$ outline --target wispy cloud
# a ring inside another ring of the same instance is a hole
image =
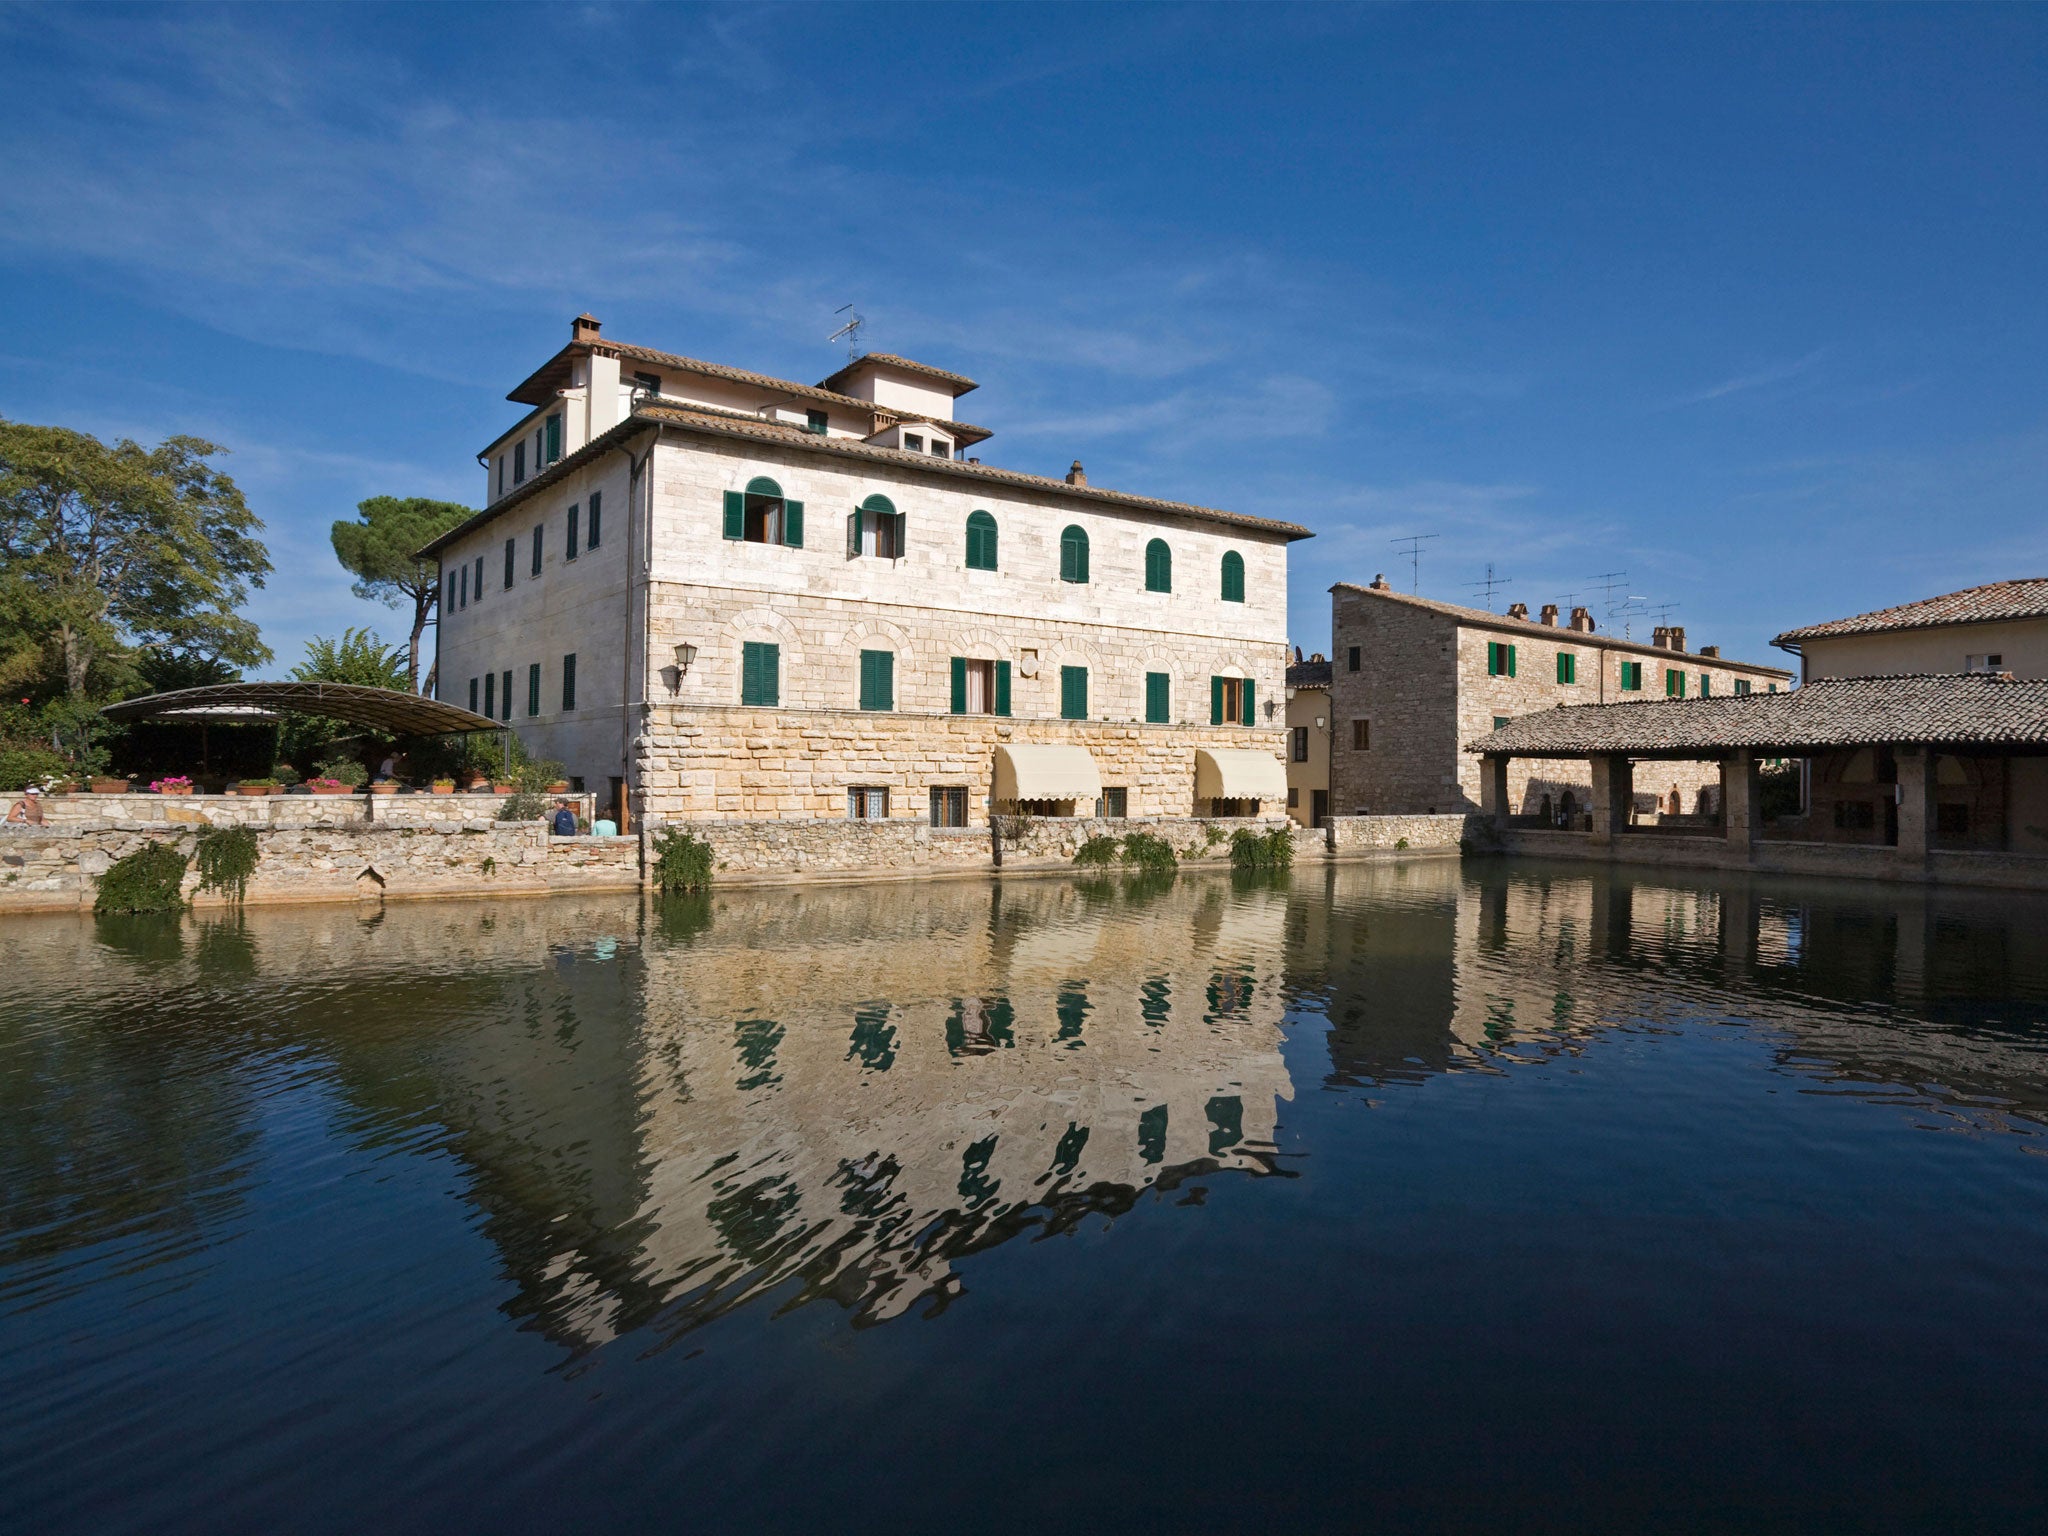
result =
[[[1665,402],[1661,409],[1671,409],[1708,403],[1739,394],[1787,383],[1811,373],[1826,357],[1826,349],[1817,349],[1798,358],[1780,362],[1724,379],[1716,383]]]

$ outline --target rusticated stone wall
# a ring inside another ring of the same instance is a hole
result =
[[[1392,815],[1330,818],[1329,847],[1333,857],[1387,850],[1398,850],[1404,841],[1409,851],[1457,852],[1467,842],[1484,847],[1491,839],[1481,817],[1462,814]]]
[[[327,827],[375,824],[443,830],[492,826],[503,808],[505,799],[494,794],[312,795],[249,796],[210,794],[179,796],[133,793],[116,795],[70,794],[44,797],[46,825],[130,829],[178,826]],[[550,806],[559,798],[569,799],[586,819],[592,815],[593,795],[547,796]]]

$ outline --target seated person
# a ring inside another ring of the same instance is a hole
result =
[[[554,835],[563,836],[575,836],[578,831],[576,814],[569,801],[563,800],[557,802],[557,809],[552,817],[551,830]]]
[[[6,818],[6,824],[41,826],[44,822],[42,802],[42,790],[37,786],[28,786],[21,797],[11,808]]]
[[[591,830],[593,836],[601,838],[617,837],[617,826],[613,821],[607,818],[601,818],[594,822]]]

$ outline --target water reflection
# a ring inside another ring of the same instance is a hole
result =
[[[124,1270],[195,1254],[236,1217],[266,1117],[316,1083],[352,1145],[402,1156],[449,1154],[511,1288],[504,1310],[574,1354],[636,1329],[666,1341],[772,1292],[781,1307],[828,1300],[859,1326],[945,1307],[963,1294],[965,1261],[1007,1243],[1109,1221],[1208,1179],[1263,1177],[1289,1168],[1282,1117],[1298,1086],[1376,1091],[1596,1049],[1611,1031],[1740,1021],[1801,1084],[1896,1101],[1979,1128],[2036,1128],[2047,1115],[2045,906],[2018,896],[1606,875],[1541,867],[1416,861],[1265,880],[1035,881],[721,894],[647,909],[622,899],[274,912],[177,924],[26,922],[0,1015],[0,1307],[18,1309]]]

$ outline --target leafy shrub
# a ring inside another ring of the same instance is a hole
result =
[[[672,828],[664,828],[655,836],[653,844],[655,883],[663,895],[696,892],[707,889],[712,879],[713,850],[709,842]]]
[[[1170,843],[1162,837],[1149,832],[1133,832],[1124,837],[1121,858],[1124,863],[1145,872],[1170,872],[1177,869],[1178,860]]]
[[[1090,867],[1107,866],[1116,860],[1119,849],[1119,839],[1112,836],[1098,835],[1087,838],[1074,855],[1073,861],[1077,866]]]
[[[60,754],[46,748],[24,747],[0,751],[0,791],[15,792],[32,785],[40,787],[47,781],[61,780],[70,777],[69,765]]]
[[[357,789],[367,781],[368,774],[361,762],[350,756],[337,754],[321,761],[317,766],[317,773],[322,777]]]
[[[273,770],[275,782],[288,787],[300,783],[300,776],[292,765],[288,763],[278,763]]]
[[[552,784],[564,781],[567,777],[565,765],[553,759],[529,760],[519,763],[515,769],[513,781],[518,791],[526,793],[543,793]]]
[[[548,815],[549,805],[546,797],[540,794],[523,790],[503,799],[497,819],[509,822],[543,820]]]
[[[1281,827],[1263,835],[1241,828],[1232,833],[1230,854],[1233,868],[1243,870],[1269,870],[1286,869],[1291,865],[1294,853],[1291,828]]]
[[[152,842],[114,862],[100,878],[94,907],[95,915],[134,913],[180,912],[185,905],[181,885],[189,860],[166,843]]]
[[[209,828],[199,834],[195,850],[200,891],[222,891],[231,903],[239,904],[245,896],[248,880],[258,861],[258,840],[253,828],[239,826],[226,828]]]

